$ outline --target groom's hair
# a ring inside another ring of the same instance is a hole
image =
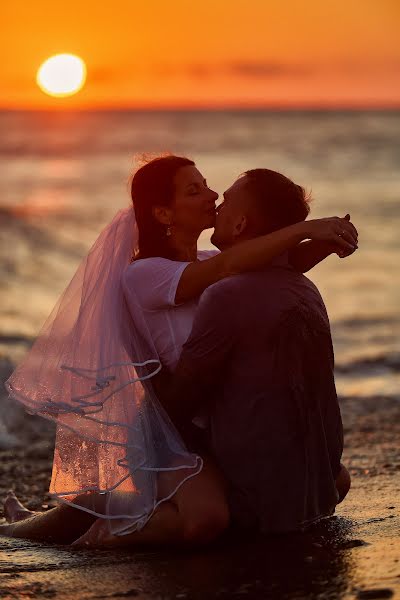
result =
[[[253,207],[255,214],[254,222],[258,231],[256,235],[264,235],[285,227],[305,220],[310,211],[309,203],[311,199],[304,189],[280,173],[267,169],[258,168],[244,172],[246,179],[246,186],[249,191],[253,201]]]

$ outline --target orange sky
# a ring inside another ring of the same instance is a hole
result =
[[[78,0],[60,2],[45,0],[0,0],[0,45],[2,60],[0,66],[0,108],[153,107],[276,106],[280,107],[327,106],[400,106],[400,0],[177,0]],[[85,87],[77,96],[61,99],[48,97],[39,90],[35,82],[36,71],[42,62],[51,55],[63,52],[77,53],[88,64],[88,79]]]

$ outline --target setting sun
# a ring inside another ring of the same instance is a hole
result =
[[[76,94],[84,85],[86,78],[86,66],[82,59],[75,55],[69,54],[59,54],[51,57],[44,62],[38,70],[36,80],[38,85],[43,92],[51,96],[58,97],[64,97]]]

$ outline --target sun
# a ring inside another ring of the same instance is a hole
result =
[[[41,90],[48,95],[55,97],[65,97],[73,95],[80,91],[84,85],[86,80],[86,66],[83,60],[78,56],[71,54],[57,54],[47,59],[40,67],[37,72],[36,81]]]

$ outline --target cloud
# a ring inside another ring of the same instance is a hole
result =
[[[153,79],[165,82],[188,79],[205,82],[220,78],[256,80],[300,77],[307,76],[313,71],[310,67],[280,63],[271,61],[243,61],[223,62],[214,64],[197,62],[189,64],[179,64],[159,61],[152,63],[121,63],[114,65],[96,66],[88,69],[88,82],[95,85],[101,85],[116,84],[134,78],[147,81]]]
[[[199,64],[188,66],[184,72],[192,78],[201,79],[228,76],[236,78],[258,79],[264,79],[280,77],[291,77],[307,75],[311,73],[310,67],[280,63],[271,61],[235,61],[231,62],[218,64]]]
[[[228,73],[241,77],[256,78],[270,78],[274,77],[300,75],[308,74],[309,70],[305,67],[301,66],[285,64],[277,62],[267,61],[241,61],[239,62],[233,62],[227,65],[226,69]]]

